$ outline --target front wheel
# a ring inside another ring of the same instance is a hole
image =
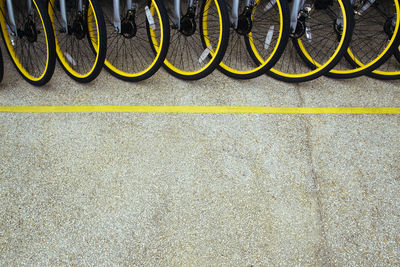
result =
[[[95,0],[83,0],[83,5],[79,6],[79,0],[72,0],[66,1],[66,26],[62,17],[60,5],[58,0],[48,0],[48,10],[51,21],[53,25],[56,47],[57,56],[60,63],[65,72],[74,80],[81,83],[88,83],[95,79],[100,73],[105,61],[107,45],[107,38],[103,14],[98,2]]]
[[[326,75],[335,78],[352,78],[367,74],[376,69],[386,61],[391,55],[399,37],[398,33],[400,18],[400,13],[399,2],[396,0],[380,0],[370,1],[354,0],[353,6],[355,21],[355,26],[351,42],[343,60],[333,69]],[[347,62],[343,62],[345,58]]]
[[[304,4],[299,10],[297,24],[295,29],[291,29],[290,37],[291,39],[280,59],[275,65],[267,74],[273,78],[287,82],[303,82],[315,79],[325,74],[336,65],[343,56],[350,42],[354,25],[354,19],[350,2],[346,0],[333,0],[329,1],[317,0],[306,0]]]
[[[237,79],[247,79],[254,78],[263,74],[273,66],[279,59],[285,48],[288,40],[289,28],[289,9],[287,1],[275,0],[256,0],[253,5],[245,6],[243,1],[239,2],[239,15],[237,23],[231,23],[229,44],[224,57],[218,68],[221,72],[230,77]],[[231,5],[227,4],[229,13],[232,9]]]
[[[55,66],[55,46],[51,23],[42,2],[34,0],[28,5],[29,2],[25,0],[13,0],[11,9],[7,8],[6,0],[0,0],[1,15],[0,16],[1,32],[5,45],[7,51],[10,56],[11,60],[18,71],[24,79],[33,85],[37,86],[41,86],[47,83],[51,78],[54,72]],[[15,25],[11,21],[10,17],[12,17],[9,12],[11,10],[14,15]]]
[[[120,79],[133,82],[137,82],[151,77],[162,65],[168,50],[169,40],[169,28],[168,17],[163,3],[159,0],[141,0],[136,2],[132,7],[128,7],[125,1],[120,1],[120,6],[119,10],[121,18],[120,24],[116,24],[114,20],[114,12],[113,1],[106,0],[102,5],[105,18],[108,40],[108,46],[105,67],[112,75]]]
[[[174,24],[173,15],[174,17],[174,6],[170,3],[166,4],[171,26],[171,36],[169,49],[164,64],[164,68],[172,75],[180,79],[187,80],[197,80],[208,76],[218,65],[221,61],[228,45],[229,31],[229,21],[226,6],[223,0],[205,0],[193,1],[198,4],[190,7],[187,0],[181,0],[181,7],[180,27]]]

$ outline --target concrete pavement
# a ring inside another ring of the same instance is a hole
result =
[[[43,264],[61,265],[228,265],[239,266],[294,265],[400,265],[400,115],[394,115],[169,114],[84,113],[72,114],[5,114],[0,114],[0,265]],[[152,105],[289,106],[400,106],[400,82],[383,82],[364,77],[345,81],[323,78],[304,84],[286,84],[262,77],[249,81],[234,81],[215,71],[208,79],[195,82],[182,82],[161,71],[147,81],[137,84],[122,83],[104,72],[93,84],[80,85],[70,80],[58,69],[52,81],[43,88],[31,87],[19,77],[6,59],[7,68],[0,92],[0,105]]]

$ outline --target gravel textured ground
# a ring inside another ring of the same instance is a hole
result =
[[[2,113],[0,119],[0,265],[146,265],[161,266],[172,265],[237,266],[298,265],[340,266],[345,265],[400,265],[400,115],[294,115],[224,114],[14,114]],[[6,61],[5,79],[0,87],[0,105],[188,105],[261,106],[400,106],[400,83],[377,81],[366,77],[343,81],[322,78],[305,84],[285,84],[263,77],[248,81],[233,81],[216,72],[207,79],[195,82],[182,82],[161,71],[147,81],[137,84],[121,82],[104,73],[90,85],[79,85],[70,80],[58,69],[52,81],[46,87],[34,88],[23,81]]]

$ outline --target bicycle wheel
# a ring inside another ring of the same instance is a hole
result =
[[[102,3],[106,24],[108,40],[108,46],[105,67],[112,75],[123,80],[135,82],[149,78],[160,68],[164,60],[168,50],[169,40],[169,26],[168,17],[163,3],[159,0],[145,0],[137,1],[132,7],[128,7],[125,0],[120,0],[120,21],[114,19],[114,14],[113,1],[108,0]]]
[[[218,68],[222,73],[233,78],[240,79],[250,79],[262,75],[273,66],[280,57],[284,50],[288,41],[289,25],[289,7],[287,1],[277,0],[257,0],[246,7],[244,1],[239,1],[239,16],[236,24],[231,22],[230,34],[228,46],[223,59]],[[232,9],[230,4],[227,4],[229,15]]]
[[[174,11],[173,1],[169,1],[166,6],[170,21],[171,31],[170,46],[165,60],[163,66],[170,74],[178,78],[186,80],[197,80],[205,77],[211,73],[216,68],[223,58],[228,43],[229,33],[229,21],[225,4],[223,0],[205,0],[193,1],[194,5],[190,8],[187,0],[182,0],[180,6],[181,6],[180,27],[173,21]]]
[[[24,79],[33,85],[38,86],[46,84],[51,78],[54,72],[55,66],[55,47],[53,34],[51,24],[42,2],[34,0],[31,2],[24,0],[13,0],[11,3],[12,6],[7,7],[6,0],[0,0],[1,17],[0,15],[1,32],[5,45],[7,51],[10,56],[11,60],[18,71]],[[14,17],[14,23],[12,22]]]
[[[340,62],[337,66],[326,75],[334,78],[354,78],[368,73],[382,65],[391,55],[393,51],[392,47],[397,43],[397,39],[400,37],[397,33],[399,28],[400,15],[399,4],[398,0],[357,0],[353,2],[353,8],[355,16],[355,25],[351,42],[349,47],[342,61],[347,60],[350,64],[350,66],[344,62]]]
[[[287,82],[303,82],[312,80],[319,77],[327,72],[334,67],[344,54],[350,42],[354,24],[354,19],[349,1],[345,0],[332,0],[328,1],[318,0],[306,0],[303,6],[299,7],[299,13],[293,15],[297,18],[297,24],[295,29],[291,29],[290,37],[291,39],[280,59],[276,64],[267,74],[273,78]],[[338,19],[342,17],[342,21]]]
[[[66,1],[66,21],[63,20],[63,16],[61,12],[60,1],[56,0],[48,0],[48,11],[53,25],[56,45],[56,49],[58,60],[66,73],[74,80],[81,83],[87,83],[92,81],[99,75],[104,64],[106,53],[107,41],[106,32],[103,14],[98,2],[94,0],[82,0],[83,4],[81,7],[79,0],[72,0]]]

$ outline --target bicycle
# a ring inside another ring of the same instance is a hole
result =
[[[50,20],[47,14],[46,10],[41,1],[33,0],[0,0],[0,7],[1,13],[0,18],[1,32],[5,46],[13,64],[21,76],[29,83],[36,86],[41,86],[47,83],[51,78],[54,72],[55,66],[55,46],[53,33]]]
[[[87,83],[93,81],[100,73],[105,61],[107,45],[107,37],[103,13],[97,0],[47,0],[48,11],[53,26],[58,60],[65,72],[74,80],[81,83]]]
[[[289,36],[289,7],[287,1],[283,0],[248,0],[242,1],[236,0],[232,0],[232,3],[227,5],[230,18],[230,30],[228,46],[223,59],[218,68],[221,72],[230,77],[238,79],[250,79],[262,75],[274,65],[278,61],[286,46]]]
[[[351,0],[355,16],[355,25],[352,40],[348,49],[344,57],[350,65],[342,62],[329,72],[327,76],[335,78],[354,78],[369,73],[377,68],[385,62],[392,55],[393,51],[392,47],[396,44],[400,36],[397,34],[399,29],[400,13],[399,4],[398,0]]]
[[[171,31],[170,46],[165,60],[163,66],[170,74],[178,78],[186,80],[197,80],[208,76],[218,66],[222,59],[227,48],[229,35],[229,22],[226,5],[223,0],[174,0],[166,3],[167,12],[169,16]]]
[[[112,75],[123,80],[134,82],[140,81],[151,77],[162,65],[167,53],[169,44],[170,33],[168,17],[163,3],[159,0],[118,0],[110,1],[108,0],[102,3],[106,25],[108,40],[108,46],[105,67]]]
[[[350,2],[346,0],[293,0],[291,7],[290,18],[290,39],[291,39],[281,57],[275,65],[267,74],[276,79],[287,82],[303,82],[312,80],[325,74],[335,66],[343,56],[350,42],[354,25],[354,19]]]

